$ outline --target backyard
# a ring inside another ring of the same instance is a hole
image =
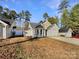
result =
[[[18,38],[13,38],[5,40],[0,41],[0,59],[79,59],[79,52],[78,54],[79,50],[79,46],[74,45],[59,41],[49,38],[39,38],[31,40],[27,40],[27,38],[21,37],[16,37]]]

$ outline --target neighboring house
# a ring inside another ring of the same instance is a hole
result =
[[[47,20],[43,22],[43,23],[36,26],[36,37],[49,37],[58,36],[58,31],[59,29],[57,25],[56,24],[52,24]]]
[[[5,39],[11,36],[12,33],[11,33],[14,21],[15,20],[7,19],[0,19],[0,39]]]
[[[24,36],[33,37],[35,37],[35,28],[37,25],[37,23],[26,22],[25,24],[24,31]]]
[[[59,36],[70,37],[72,37],[72,32],[73,32],[71,28],[70,28],[62,27],[64,28],[60,28],[59,31]]]
[[[30,23],[29,21],[29,25],[25,27],[26,29],[24,32],[25,37],[26,36],[37,37],[45,37],[58,36],[58,31],[59,29],[57,25],[56,24],[52,24],[47,20],[43,22],[38,24],[34,23]]]

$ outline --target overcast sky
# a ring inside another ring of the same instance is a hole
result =
[[[15,11],[20,12],[22,10],[29,10],[32,15],[31,21],[34,22],[38,22],[43,19],[42,17],[45,12],[46,12],[50,15],[48,16],[58,16],[61,14],[58,14],[58,10],[56,9],[58,9],[58,5],[59,5],[61,0],[0,0],[0,5],[4,7],[6,7],[10,9],[17,10]],[[75,5],[74,4],[78,3],[79,1],[79,0],[69,0],[69,3],[71,7]]]

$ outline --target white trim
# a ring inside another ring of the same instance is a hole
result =
[[[1,23],[6,26],[9,25],[4,22],[0,20],[0,24]]]
[[[6,39],[6,27],[3,27],[3,39]]]

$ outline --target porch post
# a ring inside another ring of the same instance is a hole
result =
[[[38,32],[39,30],[38,37],[40,37],[40,29],[39,28]]]
[[[45,36],[45,29],[44,31],[44,38]]]
[[[44,32],[44,28],[43,31],[43,38],[45,36]]]
[[[35,29],[35,37],[37,37],[37,29]]]
[[[42,38],[43,36],[43,28],[42,30]]]
[[[6,29],[7,31],[6,27],[6,25],[3,29],[3,39],[6,39]]]

